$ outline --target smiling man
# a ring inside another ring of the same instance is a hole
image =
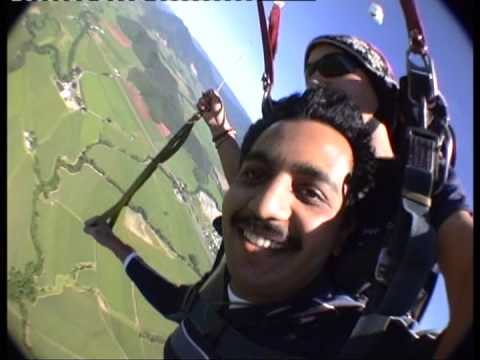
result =
[[[361,193],[371,187],[374,157],[370,142],[370,133],[363,125],[360,111],[345,96],[333,90],[315,87],[300,95],[293,95],[276,103],[272,113],[250,126],[241,148],[240,170],[224,199],[222,224],[225,243],[226,266],[219,265],[212,274],[193,286],[175,286],[153,271],[97,217],[87,221],[85,231],[110,250],[124,263],[127,273],[150,303],[165,316],[181,324],[166,342],[165,353],[166,358],[326,358],[339,352],[365,305],[338,291],[332,282],[336,255],[340,254],[345,240],[352,230],[352,217]]]
[[[399,121],[402,110],[399,87],[388,61],[376,47],[356,37],[347,35],[322,35],[312,40],[306,50],[304,57],[304,73],[307,87],[320,84],[345,93],[359,106],[365,126],[372,131],[371,139],[377,159],[377,171],[375,175],[375,187],[366,197],[356,219],[358,226],[353,236],[356,240],[349,252],[343,251],[343,266],[337,266],[337,284],[353,295],[379,300],[372,285],[378,281],[377,269],[382,260],[381,254],[393,231],[404,231],[405,227],[397,226],[396,216],[401,198],[402,174],[401,161],[397,161],[403,150],[401,145],[405,130]],[[439,340],[435,359],[446,359],[472,327],[473,318],[473,215],[460,180],[457,176],[454,168],[450,166],[444,186],[432,195],[432,202],[429,214],[429,223],[437,234],[436,239],[439,268],[445,279],[449,309],[449,321]],[[219,95],[207,90],[198,103],[199,109],[204,111],[204,117],[212,134],[212,139],[218,151],[227,180],[231,184],[239,169],[240,150],[235,138],[235,133]],[[421,293],[423,298],[411,304],[408,314],[411,321],[419,321],[432,293],[435,276],[432,271],[432,276]]]
[[[247,300],[257,303],[265,303],[286,300],[308,285],[319,272],[334,249],[340,246],[346,234],[341,228],[345,209],[345,197],[348,191],[347,181],[353,169],[354,159],[351,146],[346,138],[324,120],[320,121],[302,117],[277,122],[262,133],[245,155],[238,175],[225,197],[223,208],[223,224],[227,264],[231,277],[232,291]]]

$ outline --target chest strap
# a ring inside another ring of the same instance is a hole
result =
[[[225,292],[227,279],[226,274],[226,261],[224,255],[218,265],[203,283],[192,290],[184,301],[183,308],[184,319],[179,326],[169,337],[169,345],[177,356],[183,359],[209,359],[212,355],[207,354],[215,354],[215,358],[230,359],[247,358],[270,359],[291,359],[292,356],[259,345],[250,340],[235,329],[219,314],[221,307],[225,305]]]
[[[231,326],[219,315],[217,307],[207,304],[201,300],[196,303],[188,317],[193,329],[214,349],[216,355],[223,359],[236,359],[240,358],[251,359],[281,359],[292,358],[292,356],[260,345],[250,340]]]

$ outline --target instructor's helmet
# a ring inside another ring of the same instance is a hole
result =
[[[398,95],[398,85],[395,79],[392,68],[387,60],[379,50],[371,44],[353,36],[345,35],[325,35],[314,38],[309,44],[305,53],[304,65],[306,69],[307,60],[312,50],[322,44],[328,44],[339,48],[351,55],[363,65],[363,69],[369,78],[377,95],[378,101],[378,108],[374,116],[385,124],[389,132],[393,132],[395,127],[396,119],[395,120],[397,103],[396,99]]]

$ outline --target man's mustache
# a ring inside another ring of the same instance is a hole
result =
[[[288,231],[273,223],[272,222],[261,219],[254,215],[248,215],[236,214],[232,216],[231,222],[233,226],[237,226],[248,229],[254,233],[266,238],[279,242],[282,242],[288,244],[288,248],[297,250],[301,248],[301,241],[300,237],[292,235]]]

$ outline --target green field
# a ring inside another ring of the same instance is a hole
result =
[[[40,145],[37,153],[40,163],[41,178],[46,179],[52,176],[54,169],[55,163],[60,154],[68,163],[74,163],[77,159],[81,152],[88,145],[97,142],[100,134],[102,124],[100,120],[91,115],[78,112],[72,112],[65,116],[61,117],[52,129],[50,134],[44,138]],[[71,139],[67,142],[63,139]]]
[[[117,81],[105,76],[96,74],[86,74],[82,78],[82,90],[85,94],[86,105],[88,110],[104,119],[109,118],[128,132],[133,132],[138,130],[138,125],[135,119],[135,115],[124,90],[123,92]]]
[[[96,214],[102,212],[117,200],[119,193],[112,185],[104,181],[103,177],[99,174],[89,165],[84,165],[79,173],[73,175],[64,170],[60,170],[60,180],[61,184],[58,190],[50,195],[52,199],[60,202],[78,216],[82,220],[89,218]]]
[[[67,287],[61,295],[53,296],[40,300],[31,315],[32,339],[31,339],[35,354],[40,357],[49,355],[46,351],[52,351],[52,347],[60,349],[59,356],[63,355],[60,351],[77,358],[115,358],[120,359],[126,357],[121,345],[112,334],[111,330],[99,306],[95,295],[88,293],[81,293]],[[43,345],[47,344],[46,350]],[[81,315],[78,313],[81,308]]]
[[[99,50],[98,46],[92,38],[90,34],[87,41],[82,41],[79,45],[78,54],[75,60],[76,64],[87,71],[93,72],[97,74],[108,73],[112,70],[107,64],[104,59],[102,54]]]
[[[116,41],[105,27],[103,27],[104,33],[100,35],[103,42],[102,47],[102,51],[106,60],[114,67],[118,68],[121,72],[126,73],[128,69],[134,67],[143,68],[141,63],[135,55],[131,49],[120,46],[116,43]],[[109,21],[112,24],[119,26],[116,22],[116,16],[114,19]]]
[[[105,298],[107,303],[112,310],[120,313],[131,321],[135,320],[134,305],[132,302],[131,287],[123,270],[122,265],[113,255],[112,253],[102,247],[96,246],[95,249],[95,257],[97,277],[97,282],[100,292]]]
[[[126,153],[139,159],[138,161],[144,161],[150,155],[154,155],[153,153],[151,144],[147,143],[141,134],[130,134],[120,127],[117,123],[111,122],[105,122],[101,134],[103,140],[116,147],[114,148],[121,152]]]
[[[7,141],[7,147],[9,150],[7,153],[7,172],[8,176],[7,180],[8,186],[9,188],[16,176],[16,174],[21,168],[24,163],[29,163],[31,167],[31,160],[30,156],[26,153],[24,141],[23,129],[22,124],[18,116],[9,116],[8,120],[9,126],[9,135]]]
[[[18,106],[21,112],[21,116],[20,120],[23,125],[23,129],[35,131],[39,139],[46,137],[51,132],[52,122],[54,123],[57,117],[67,112],[66,108],[55,88],[52,79],[52,74],[53,68],[48,57],[29,52],[26,58],[26,65],[17,71],[25,73],[18,82],[18,89],[12,99],[15,104],[18,100],[13,100],[18,96],[24,98],[22,107]],[[40,91],[43,96],[37,96]]]
[[[60,274],[67,275],[72,271],[74,264],[94,261],[95,248],[88,237],[82,233],[83,224],[81,219],[70,209],[65,206],[61,201],[54,200],[49,203],[45,201],[40,201],[38,205],[38,210],[40,215],[38,235],[41,240],[41,245],[44,250],[45,256],[44,270],[38,281],[39,286],[53,286],[55,283],[56,276]]]
[[[159,133],[156,122],[142,120],[129,99],[125,81],[131,71],[147,78],[149,73],[133,49],[120,46],[104,25],[106,21],[119,28],[118,20],[121,16],[142,24],[141,16],[146,11],[143,3],[89,2],[44,2],[31,7],[10,34],[8,40],[7,111],[7,237],[8,332],[29,358],[158,358],[162,356],[164,342],[176,325],[154,310],[130,280],[116,257],[83,232],[84,221],[103,212],[116,202],[149,161],[169,141]],[[194,127],[188,150],[184,148],[154,173],[132,200],[129,208],[122,211],[114,230],[121,239],[135,248],[142,258],[164,277],[175,284],[195,283],[212,265],[212,254],[208,252],[202,230],[211,225],[197,198],[199,191],[207,193],[220,205],[222,196],[219,186],[206,169],[200,184],[195,174],[201,162],[220,169],[220,163],[206,125],[201,123]],[[151,93],[141,93],[153,106],[149,109],[158,122],[168,116],[174,133],[195,110],[192,105],[202,86],[191,75],[188,65],[170,49],[159,46],[147,50],[155,52],[162,63],[161,74],[171,80],[160,88],[154,85]],[[70,86],[78,80],[79,90],[67,102],[62,98],[57,79]],[[174,193],[178,180],[187,186],[182,192],[185,201],[180,201]],[[75,66],[81,67],[81,76],[71,72]],[[104,33],[85,27],[97,25]],[[117,68],[121,77],[112,77]],[[80,110],[79,99],[87,109]],[[153,34],[152,29],[145,29],[147,34]]]
[[[33,260],[36,254],[34,250],[31,233],[33,194],[35,186],[35,180],[32,168],[32,159],[28,157],[16,166],[18,166],[12,173],[12,178],[9,178],[9,185],[7,189],[7,206],[8,210],[7,217],[8,224],[7,231],[8,244],[7,253],[7,261],[9,269],[14,265],[17,269],[22,267],[29,261]]]
[[[7,300],[7,328],[10,336],[21,351],[30,358],[32,358],[31,351],[25,342],[23,341],[24,337],[24,318],[17,304]],[[56,355],[56,352],[51,353]]]
[[[97,285],[96,271],[94,270],[86,270],[80,272],[76,280],[79,287],[85,288],[89,288],[96,287]],[[92,249],[93,251],[93,247],[92,245]]]

